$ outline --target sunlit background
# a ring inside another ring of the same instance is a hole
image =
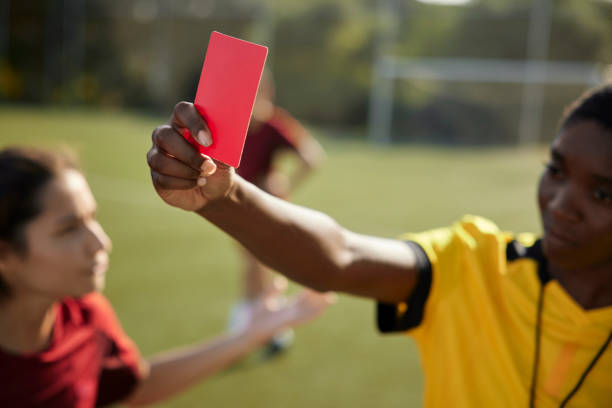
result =
[[[69,145],[81,154],[83,167],[99,202],[101,221],[115,242],[107,291],[125,327],[145,354],[211,337],[224,330],[229,306],[238,297],[240,260],[231,240],[196,217],[164,206],[152,190],[144,157],[153,128],[166,120],[177,100],[193,100],[210,32],[214,30],[269,46],[267,65],[276,79],[278,103],[300,120],[320,139],[329,156],[322,168],[296,194],[293,200],[329,213],[352,230],[392,237],[405,232],[447,225],[468,212],[493,218],[503,229],[539,231],[535,200],[535,183],[563,108],[588,87],[604,82],[612,73],[612,1],[597,0],[565,1],[539,0],[259,0],[27,0],[0,0],[0,147],[10,144]],[[322,319],[298,331],[295,346],[286,356],[262,364],[255,357],[162,406],[335,407],[419,407],[422,396],[422,377],[414,343],[402,337],[377,335],[372,302],[343,297]]]
[[[192,100],[210,31],[216,30],[270,46],[268,64],[278,83],[278,102],[308,123],[363,130],[370,126],[369,137],[379,142],[420,140],[425,142],[494,144],[550,140],[561,107],[585,87],[601,81],[611,60],[612,3],[608,1],[492,0],[388,0],[368,1],[348,0],[278,1],[218,0],[136,0],[114,1],[75,0],[15,1],[3,0],[0,12],[0,96],[5,101],[43,104],[84,105],[167,113],[177,99]]]

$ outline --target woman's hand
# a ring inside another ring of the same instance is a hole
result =
[[[278,290],[264,296],[253,303],[250,313],[250,317],[244,331],[253,335],[269,338],[281,331],[288,328],[297,326],[308,322],[314,319],[324,312],[331,304],[335,303],[336,297],[334,293],[321,293],[306,288],[296,295],[288,298],[281,293],[283,289],[283,285],[277,285]]]
[[[187,130],[201,145],[208,146],[213,142],[206,123],[193,104],[186,102],[179,102],[175,107],[170,120],[164,125],[158,127],[153,131],[152,138],[153,145],[147,154],[147,161],[150,167],[153,184],[160,197],[168,204],[189,211],[195,211],[201,209],[209,202],[226,196],[230,190],[233,182],[234,168],[200,154],[183,136]]]
[[[270,294],[255,303],[247,326],[239,332],[223,335],[203,343],[163,352],[149,359],[150,370],[126,402],[130,406],[148,405],[160,402],[198,382],[226,368],[269,340],[280,330],[312,320],[323,312],[335,300],[332,294],[323,294],[306,290],[294,298],[286,299],[278,292]]]

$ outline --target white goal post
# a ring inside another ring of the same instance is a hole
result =
[[[590,63],[563,61],[550,61],[456,58],[402,58],[390,56],[380,56],[374,66],[370,99],[368,124],[369,128],[369,141],[377,143],[387,144],[392,142],[391,133],[394,83],[397,79],[443,81],[458,81],[492,83],[523,84],[524,88],[519,125],[519,144],[531,144],[539,140],[542,105],[542,84],[593,85],[603,82],[603,71],[598,65]]]

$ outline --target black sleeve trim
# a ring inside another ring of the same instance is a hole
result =
[[[430,293],[432,278],[432,267],[430,261],[422,247],[414,241],[408,241],[407,243],[413,250],[416,257],[416,262],[418,273],[418,281],[411,295],[406,301],[406,309],[401,315],[396,304],[381,302],[377,303],[377,325],[380,332],[385,333],[405,331],[417,327],[422,321],[426,302]]]

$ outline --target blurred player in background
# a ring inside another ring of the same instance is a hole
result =
[[[263,75],[253,108],[253,113],[244,147],[240,166],[235,170],[241,177],[276,197],[288,200],[291,192],[302,183],[309,174],[319,166],[324,157],[323,149],[313,136],[294,118],[285,110],[275,105],[275,90],[274,81],[270,71],[266,70]],[[285,277],[275,276],[271,270],[256,259],[247,249],[239,247],[244,260],[242,299],[232,307],[228,325],[230,331],[240,330],[248,320],[254,304],[267,293],[282,290],[287,285]],[[267,354],[273,355],[291,345],[294,331],[288,330],[276,336],[268,345]],[[279,163],[286,156],[293,160],[293,169]]]

